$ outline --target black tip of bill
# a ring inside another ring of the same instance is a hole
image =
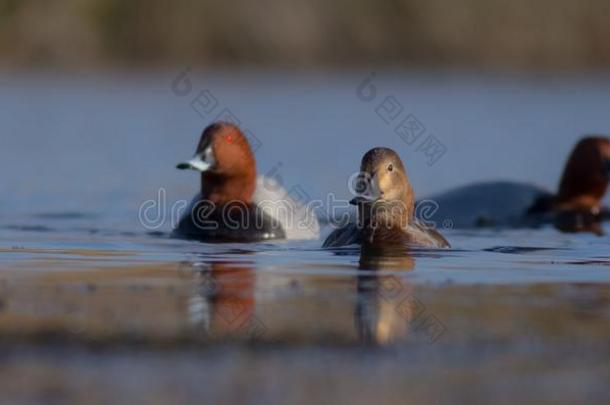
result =
[[[370,200],[364,197],[360,196],[357,196],[348,202],[352,205],[359,205],[372,202]]]

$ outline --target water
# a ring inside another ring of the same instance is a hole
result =
[[[369,73],[292,75],[263,73],[190,74],[193,90],[182,98],[171,90],[178,71],[152,75],[49,76],[43,75],[0,76],[2,198],[0,208],[0,387],[7,398],[28,402],[48,398],[103,402],[119,399],[163,402],[201,398],[263,402],[289,399],[302,403],[326,398],[334,401],[459,400],[607,400],[610,323],[610,257],[607,236],[560,234],[550,227],[536,230],[443,230],[453,249],[443,251],[415,250],[406,258],[379,260],[360,256],[358,249],[320,250],[321,241],[213,245],[170,239],[172,205],[196,193],[197,175],[174,170],[175,163],[192,154],[202,127],[227,107],[262,143],[256,153],[260,172],[281,180],[287,189],[298,186],[311,198],[348,197],[347,182],[367,148],[379,145],[392,147],[402,155],[418,196],[423,197],[462,184],[495,178],[525,181],[553,190],[569,150],[582,133],[610,133],[605,107],[610,100],[608,77],[505,77],[462,74],[376,73],[377,101],[391,94],[404,106],[401,117],[411,113],[432,133],[447,149],[433,166],[424,152],[403,142],[375,111],[378,101],[367,103],[356,97],[356,88]],[[219,101],[214,113],[202,118],[189,104],[205,88]],[[149,199],[158,202],[159,214],[154,223],[141,223],[137,211]]]

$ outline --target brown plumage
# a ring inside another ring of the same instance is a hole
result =
[[[410,246],[437,247],[449,247],[449,243],[440,233],[433,229],[428,228],[414,218],[414,206],[415,202],[413,190],[401,159],[393,150],[386,148],[373,148],[363,156],[361,164],[361,176],[356,190],[360,194],[351,202],[358,206],[358,222],[336,230],[324,241],[323,247],[335,247],[353,244],[360,244],[368,249],[379,247],[387,248],[391,246],[403,247]]]
[[[256,166],[255,159],[247,139],[237,126],[229,123],[217,122],[204,129],[194,157],[191,160],[177,164],[177,169],[191,169],[201,172],[201,192],[181,219],[173,233],[175,237],[213,242],[249,242],[285,238],[285,232],[280,222],[271,216],[253,202],[253,195],[256,189]]]
[[[556,228],[564,232],[591,232],[599,235],[603,234],[602,221],[607,218],[608,214],[601,204],[608,187],[610,171],[610,139],[600,136],[590,136],[582,139],[576,144],[566,162],[556,195],[548,194],[539,197],[527,211],[526,218],[531,222],[550,220]]]
[[[569,210],[581,210],[586,211],[599,210],[600,203],[608,188],[608,174],[610,158],[610,140],[604,137],[585,137],[577,143],[569,157],[564,169],[555,201],[555,208],[560,211]]]
[[[238,201],[248,204],[252,202],[252,196],[256,187],[256,165],[254,156],[247,140],[239,128],[232,124],[226,123],[214,123],[206,128],[203,133],[197,149],[197,154],[205,153],[206,148],[211,147],[215,162],[214,170],[206,171],[201,173],[201,189],[203,198],[216,204],[222,204],[234,201]]]

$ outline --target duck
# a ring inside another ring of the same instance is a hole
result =
[[[203,130],[193,158],[179,163],[176,167],[181,170],[193,170],[200,173],[200,191],[194,198],[178,222],[172,233],[172,237],[210,242],[230,242],[241,243],[288,239],[315,239],[319,237],[319,224],[315,214],[309,205],[295,201],[276,180],[262,176],[257,176],[255,157],[247,138],[237,125],[221,121],[212,123]]]
[[[610,138],[600,135],[584,136],[576,143],[568,157],[562,173],[556,193],[535,185],[509,181],[493,181],[462,186],[430,197],[426,200],[434,201],[437,208],[434,213],[428,216],[425,220],[435,222],[450,220],[454,228],[503,227],[519,228],[524,227],[539,227],[549,223],[562,232],[588,232],[600,235],[604,233],[600,223],[608,217],[608,210],[602,206],[602,200],[607,190],[610,179]]]
[[[384,255],[393,250],[414,247],[448,248],[450,244],[438,231],[429,227],[414,217],[415,202],[413,189],[410,183],[404,166],[398,154],[393,149],[382,147],[375,147],[364,154],[355,190],[359,194],[349,203],[358,207],[357,220],[332,231],[323,244],[323,248],[333,248],[351,245],[359,245],[368,252],[379,252]]]

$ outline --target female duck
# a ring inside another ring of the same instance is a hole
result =
[[[177,237],[212,242],[250,242],[275,239],[312,239],[318,237],[319,227],[316,216],[308,206],[299,204],[273,180],[262,177],[257,179],[255,158],[246,138],[237,126],[227,123],[219,122],[209,125],[203,132],[193,159],[176,165],[178,169],[189,169],[201,172],[201,192],[195,197],[172,234]]]
[[[394,246],[399,248],[409,246],[432,247],[449,247],[447,240],[436,230],[428,228],[414,218],[414,194],[405,169],[400,158],[393,150],[386,148],[374,148],[367,152],[362,159],[359,180],[356,191],[360,194],[350,202],[358,207],[358,222],[333,231],[324,242],[323,247],[336,247],[354,244],[361,244],[363,248],[382,249]]]

